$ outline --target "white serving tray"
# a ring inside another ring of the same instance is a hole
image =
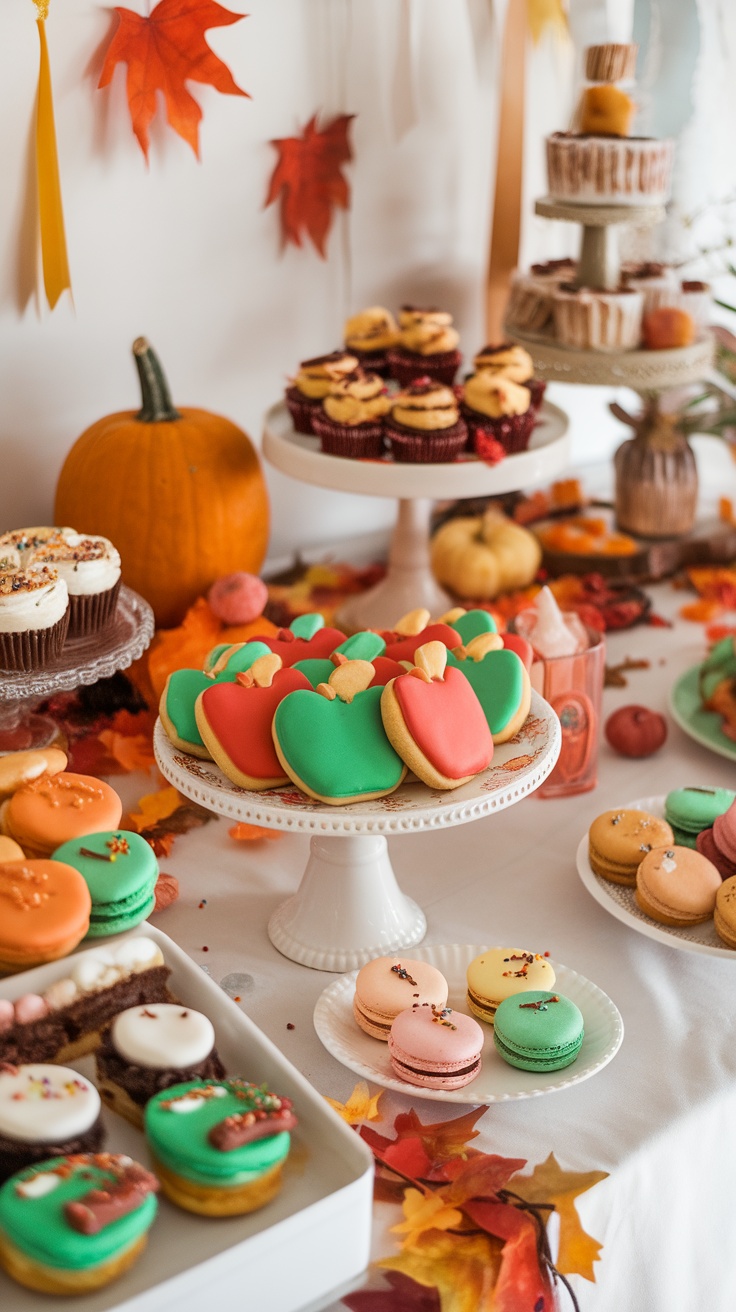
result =
[[[228,1074],[238,1074],[292,1098],[298,1120],[280,1194],[271,1204],[249,1216],[223,1219],[198,1218],[176,1208],[160,1195],[159,1213],[142,1257],[120,1280],[93,1294],[63,1300],[64,1312],[202,1312],[207,1306],[235,1307],[240,1312],[293,1312],[322,1301],[365,1269],[369,1259],[374,1163],[369,1149],[244,1013],[169,937],[144,923],[126,938],[144,935],[156,941],[171,971],[170,988],[182,1001],[210,1016],[215,1029],[218,1051]],[[68,959],[0,980],[0,997],[14,999],[28,992],[40,992],[68,972]],[[144,1137],[125,1120],[103,1107],[108,1133],[105,1149],[127,1153],[147,1165],[150,1161]],[[22,1288],[0,1272],[0,1308],[15,1312],[39,1312],[50,1307],[50,1299]],[[94,1059],[85,1058],[75,1065],[93,1079]]]

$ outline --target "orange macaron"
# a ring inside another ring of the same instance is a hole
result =
[[[0,972],[12,973],[63,957],[73,950],[85,935],[89,926],[91,899],[86,882],[80,873],[71,866],[53,860],[25,860],[0,863]]]
[[[67,772],[45,775],[20,787],[4,805],[2,815],[2,827],[6,835],[18,842],[28,857],[47,857],[64,842],[93,833],[119,828],[122,812],[121,799],[110,785],[94,777]]]
[[[714,865],[697,851],[683,846],[656,847],[645,855],[637,870],[635,898],[640,909],[649,917],[666,925],[681,927],[697,924],[707,920],[714,914],[717,894],[721,886],[721,877]]]

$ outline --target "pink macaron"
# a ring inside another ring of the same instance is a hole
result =
[[[446,1007],[439,1009],[428,1004],[418,1004],[400,1013],[392,1024],[389,1039],[389,1054],[393,1071],[402,1080],[418,1087],[446,1090],[460,1088],[476,1078],[481,1069],[481,1053],[485,1036],[480,1025],[470,1017]]]
[[[729,862],[736,862],[736,803],[733,803],[725,813],[716,817],[713,823],[713,835],[717,848]]]
[[[714,827],[703,829],[696,837],[696,849],[715,866],[723,880],[736,876],[736,861],[731,860],[719,849],[714,833]]]
[[[258,576],[240,571],[221,577],[209,589],[207,600],[215,616],[227,625],[238,625],[250,623],[261,616],[268,599],[268,591],[264,582]]]

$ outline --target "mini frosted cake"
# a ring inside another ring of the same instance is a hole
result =
[[[69,600],[67,586],[56,570],[46,566],[0,573],[0,668],[7,670],[26,671],[40,669],[60,654],[66,638],[69,622]]]
[[[99,1093],[92,1083],[79,1073],[66,1067],[47,1064],[30,1064],[17,1067],[9,1065],[0,1068],[0,1182],[5,1180],[19,1170],[56,1155],[99,1150],[104,1137]]]
[[[553,294],[555,334],[558,341],[567,346],[585,350],[624,350],[636,348],[640,343],[643,312],[643,294],[631,287],[623,287],[610,291],[584,287],[578,288],[562,284]]]
[[[291,385],[286,389],[285,398],[296,432],[312,435],[313,431],[312,421],[315,414],[320,412],[323,401],[330,391],[333,384],[354,371],[359,363],[356,355],[343,351],[335,351],[328,354],[303,361]]]
[[[554,133],[546,139],[546,150],[549,194],[553,200],[592,205],[643,205],[664,204],[669,197],[674,149],[674,141],[630,136],[632,120],[636,110],[635,102],[615,82],[629,79],[635,63],[636,46],[606,45],[589,48],[586,54],[588,76],[593,84],[584,89],[575,117],[574,131]]]
[[[422,376],[438,383],[449,386],[453,383],[462,358],[458,349],[459,335],[453,325],[452,314],[434,307],[425,309],[406,305],[401,307],[399,314],[400,335],[398,344],[389,350],[388,356],[392,376],[403,388]]]
[[[568,282],[574,278],[577,266],[576,261],[570,258],[565,258],[532,265],[528,273],[518,271],[514,274],[505,317],[508,325],[523,332],[540,332],[549,326],[552,318],[552,292],[562,282]]]
[[[115,610],[120,586],[121,563],[118,551],[108,539],[98,536],[87,536],[66,531],[61,541],[48,541],[29,553],[29,566],[44,565],[52,567],[66,584],[69,595],[69,639],[98,632],[110,622]]]
[[[360,368],[334,384],[324,400],[321,413],[316,412],[313,418],[313,431],[320,439],[322,450],[329,454],[357,458],[379,458],[384,452],[383,419],[391,405],[383,380],[377,373],[366,373]]]
[[[683,310],[690,315],[698,330],[709,323],[713,298],[711,285],[701,280],[683,280],[676,269],[663,263],[646,261],[639,263],[625,263],[622,267],[622,277],[624,284],[642,292],[644,298],[643,315],[662,308],[675,308]]]

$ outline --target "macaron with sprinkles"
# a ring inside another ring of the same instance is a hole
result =
[[[580,1053],[584,1036],[584,1022],[582,1014],[576,1004],[561,994],[540,990],[530,990],[506,999],[500,1005],[496,1013],[494,1028],[494,1042],[499,1055],[509,1064],[521,1070],[533,1072],[553,1072],[572,1064]]]
[[[135,927],[148,917],[154,909],[154,891],[159,871],[157,859],[149,843],[139,833],[123,830],[107,830],[68,841],[55,850],[53,859],[74,867],[83,877],[89,890],[92,902],[87,939],[121,933]]]
[[[389,1054],[393,1071],[402,1081],[421,1088],[451,1090],[466,1086],[480,1074],[484,1035],[481,1026],[472,1018],[448,1007],[440,1008],[426,1004],[415,1005],[399,1014],[392,1024],[389,1037]]]
[[[396,956],[386,956],[373,959],[360,969],[356,978],[353,1006],[354,1018],[361,1029],[371,1037],[387,1042],[393,1021],[400,1012],[418,1004],[428,1004],[442,1010],[447,1003],[448,985],[444,975],[432,964]]]

